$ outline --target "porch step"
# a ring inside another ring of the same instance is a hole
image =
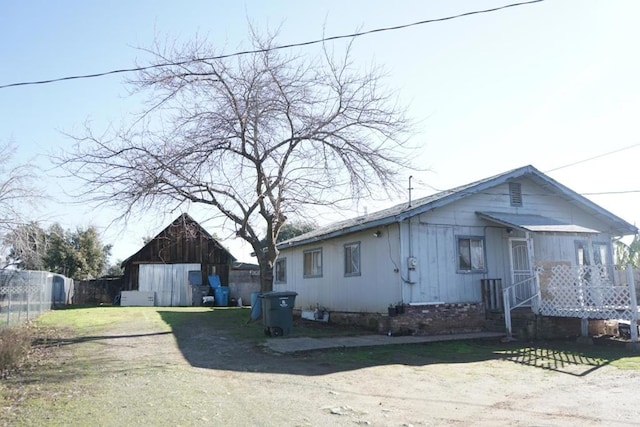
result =
[[[513,335],[525,339],[531,338],[532,332],[532,326],[536,320],[536,315],[527,307],[520,307],[511,311],[511,325]],[[490,313],[485,323],[485,330],[495,332],[505,332],[506,329],[504,313],[500,312],[501,313]]]

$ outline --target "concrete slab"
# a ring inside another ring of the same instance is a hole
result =
[[[459,340],[466,340],[500,338],[504,337],[505,333],[487,332],[479,332],[477,333],[472,333],[426,336],[402,336],[370,335],[339,337],[312,338],[308,337],[281,337],[268,339],[265,345],[269,350],[279,353],[290,353],[335,348],[364,347],[384,345],[405,344],[435,342]]]

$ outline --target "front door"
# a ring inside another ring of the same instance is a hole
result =
[[[516,285],[514,294],[516,299],[510,302],[514,305],[520,304],[524,301],[528,300],[533,294],[533,282],[529,280],[532,276],[531,273],[529,258],[529,253],[526,239],[515,239],[510,239],[511,259],[511,286]],[[523,305],[531,306],[530,301]]]

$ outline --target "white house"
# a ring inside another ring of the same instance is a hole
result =
[[[484,313],[487,303],[480,283],[498,283],[505,287],[526,281],[533,276],[535,267],[556,264],[578,265],[613,264],[613,239],[638,232],[637,228],[542,173],[530,165],[499,175],[377,212],[327,226],[278,244],[280,255],[276,262],[274,290],[297,291],[296,308],[303,309],[319,306],[333,313],[387,313],[389,306],[401,302],[407,307],[419,307],[422,314],[436,309]],[[515,302],[527,300],[533,291],[527,286],[514,295]],[[441,319],[440,325],[455,322]]]

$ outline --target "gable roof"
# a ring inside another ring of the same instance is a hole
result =
[[[121,266],[123,266],[131,261],[136,259],[139,255],[143,253],[148,246],[157,239],[166,234],[170,234],[170,229],[178,227],[193,227],[193,234],[194,236],[199,234],[208,240],[213,241],[215,245],[218,249],[227,253],[231,260],[235,261],[235,257],[223,246],[207,231],[196,221],[192,217],[186,213],[184,213],[179,216],[166,227],[163,229],[144,245],[135,253],[123,261],[122,261]]]
[[[489,189],[516,179],[524,177],[531,179],[542,187],[558,194],[568,202],[590,212],[595,216],[611,225],[612,230],[620,236],[638,233],[638,229],[632,225],[572,190],[549,177],[530,165],[527,165],[504,173],[444,191],[407,203],[402,203],[387,209],[343,221],[337,222],[293,238],[278,244],[279,249],[289,248],[372,228],[396,223],[446,205],[471,195],[481,193]]]

